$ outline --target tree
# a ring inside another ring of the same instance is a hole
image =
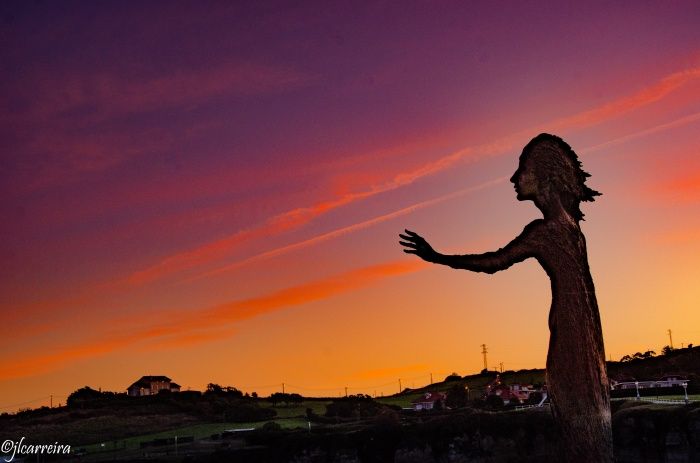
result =
[[[529,396],[526,402],[527,405],[538,405],[542,400],[543,396],[541,392],[537,391],[536,392],[532,392]]]
[[[452,408],[461,408],[467,405],[468,401],[468,396],[467,391],[465,386],[461,384],[456,384],[447,391],[447,397],[445,401],[445,406]]]
[[[500,396],[496,395],[489,395],[486,399],[486,406],[492,409],[499,409],[504,407],[504,402],[502,398]]]
[[[286,394],[281,393],[279,392],[275,392],[269,396],[268,400],[272,403],[273,407],[276,407],[278,403],[281,403],[285,398]]]
[[[446,377],[444,381],[447,382],[452,381],[461,380],[461,376],[457,373],[456,372],[452,372],[451,374]]]
[[[67,399],[67,406],[70,407],[83,406],[84,402],[92,400],[99,399],[103,396],[101,392],[93,389],[88,386],[79,389],[70,394]]]
[[[668,345],[667,345],[662,348],[662,355],[669,355],[675,349]]]
[[[223,388],[219,384],[213,383],[208,383],[207,386],[206,392],[209,393],[219,394],[223,392]]]
[[[282,429],[281,425],[276,422],[272,421],[269,421],[264,424],[261,429],[265,432],[278,432],[282,430]]]
[[[362,418],[375,416],[382,408],[381,404],[375,401],[368,395],[358,394],[336,399],[331,403],[326,406],[325,417],[339,417],[346,418],[355,417]]]

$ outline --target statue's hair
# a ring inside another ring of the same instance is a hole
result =
[[[584,182],[591,175],[582,170],[582,165],[576,154],[568,144],[560,138],[554,135],[542,133],[531,140],[524,148],[520,158],[521,166],[528,158],[533,160],[540,186],[548,189],[550,193],[556,194],[560,197],[562,204],[576,221],[583,220],[583,214],[580,210],[579,205],[581,201],[594,201],[596,196],[602,194],[590,188]]]

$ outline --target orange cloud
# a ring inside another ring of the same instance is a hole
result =
[[[260,225],[231,235],[223,239],[166,257],[159,262],[114,282],[101,284],[98,288],[84,290],[81,301],[110,289],[123,289],[128,286],[145,284],[177,272],[193,268],[226,257],[246,242],[280,234],[302,226],[328,211],[374,195],[407,185],[425,176],[439,172],[467,158],[475,160],[482,156],[506,152],[522,144],[523,140],[534,133],[545,130],[586,127],[659,100],[686,83],[700,76],[700,69],[692,69],[672,74],[631,96],[618,99],[600,107],[572,116],[560,119],[536,128],[527,129],[484,145],[462,149],[413,170],[396,175],[382,184],[371,186],[363,191],[345,194],[330,200],[322,201],[312,206],[297,208],[272,217]],[[232,269],[249,262],[283,253],[301,247],[310,245],[371,224],[363,223],[302,242],[266,252],[237,263],[215,270],[209,274],[215,274]],[[610,145],[695,121],[700,118],[699,113],[613,140],[581,151],[594,151]],[[680,185],[687,197],[695,197],[694,178],[684,185]],[[49,301],[40,305],[54,307],[58,301]],[[67,306],[65,300],[60,306]]]
[[[700,172],[692,172],[661,183],[654,188],[654,192],[663,195],[668,200],[683,202],[697,202],[700,198]]]
[[[650,104],[660,100],[675,90],[687,83],[700,77],[700,68],[693,68],[666,76],[654,85],[645,88],[635,94],[612,101],[602,106],[553,122],[550,126],[558,129],[587,127],[618,116],[630,111]]]
[[[327,298],[369,285],[384,278],[415,272],[427,266],[424,262],[412,260],[386,263],[362,268],[308,283],[280,290],[261,296],[219,305],[176,315],[168,311],[168,317],[177,321],[158,324],[136,331],[128,335],[101,336],[99,340],[87,341],[77,345],[59,349],[51,349],[52,353],[46,354],[46,348],[37,354],[8,358],[0,360],[0,380],[36,375],[48,371],[58,369],[67,364],[80,360],[95,357],[145,341],[161,339],[161,346],[175,347],[203,342],[224,336],[223,332],[207,331],[238,322],[263,314]]]

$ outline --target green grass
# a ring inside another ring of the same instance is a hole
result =
[[[304,416],[306,415],[306,408],[312,408],[313,412],[319,415],[323,415],[326,411],[326,405],[331,401],[314,400],[312,401],[305,401],[297,406],[278,405],[277,407],[273,407],[270,403],[261,402],[259,406],[266,408],[273,408],[277,413],[276,419]]]
[[[249,428],[260,428],[268,421],[273,421],[279,424],[283,429],[305,428],[309,425],[305,417],[307,408],[311,408],[316,413],[320,415],[326,412],[325,405],[330,402],[320,401],[306,401],[298,406],[279,406],[273,408],[271,404],[261,402],[261,406],[272,408],[277,411],[277,416],[270,420],[253,422],[205,423],[190,425],[175,429],[114,440],[104,442],[104,447],[101,443],[82,446],[89,453],[96,452],[129,449],[138,449],[141,442],[149,441],[162,438],[172,438],[176,436],[193,436],[196,440],[209,437],[213,434],[218,434],[226,430]]]
[[[409,393],[404,395],[389,397],[382,397],[375,399],[377,402],[388,405],[394,405],[399,406],[403,408],[411,407],[413,400],[424,394],[420,393]]]

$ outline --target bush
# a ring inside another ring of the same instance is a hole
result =
[[[504,407],[504,403],[503,399],[499,396],[495,395],[489,395],[486,399],[485,403],[488,408],[495,409],[500,409]]]
[[[243,422],[268,420],[276,416],[277,412],[270,408],[262,408],[254,404],[246,403],[238,403],[240,404],[229,405],[224,411],[224,419],[236,422]]]
[[[264,424],[261,429],[265,432],[278,432],[282,430],[282,426],[277,423],[273,421],[269,421]]]
[[[75,391],[68,396],[67,401],[67,406],[71,408],[78,407],[83,407],[86,402],[96,400],[102,398],[102,393],[89,387],[90,386],[86,386],[82,388]]]
[[[383,408],[382,405],[376,402],[368,395],[351,395],[347,397],[335,400],[326,406],[325,417],[338,417],[342,418],[361,417],[361,418],[374,416]]]

